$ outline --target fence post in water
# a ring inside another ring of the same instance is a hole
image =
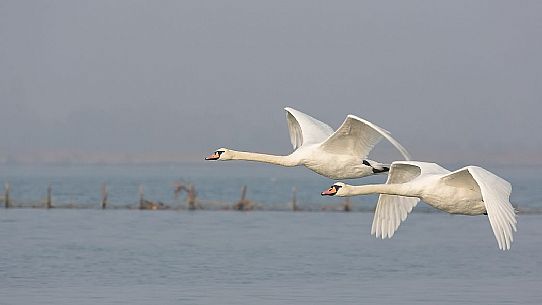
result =
[[[350,212],[351,210],[351,201],[350,197],[345,197],[345,198],[343,206],[343,211],[346,212]]]
[[[52,186],[50,182],[47,188],[46,206],[47,210],[48,209],[52,208]]]
[[[184,190],[184,186],[181,181],[176,181],[173,183],[174,191],[174,199],[177,200],[178,200],[180,193]]]
[[[197,194],[195,188],[192,184],[189,184],[187,192],[187,197],[188,209],[191,210],[195,210],[196,208],[196,198]]]
[[[108,194],[107,184],[105,183],[102,184],[101,192],[101,196],[102,200],[101,201],[101,205],[102,209],[106,209]]]
[[[143,209],[145,204],[144,195],[144,188],[142,184],[140,184],[139,187],[140,203],[139,208],[142,209]]]
[[[296,202],[296,195],[297,191],[296,187],[293,187],[292,190],[292,210],[295,211],[299,211],[299,209]]]
[[[197,209],[196,201],[197,193],[195,188],[193,184],[189,183],[186,187],[182,182],[178,181],[174,181],[174,196],[175,200],[177,200],[182,192],[182,191],[186,191],[187,195],[187,200],[186,198],[189,210],[193,210]]]
[[[244,185],[241,190],[241,197],[238,203],[233,206],[234,209],[239,210],[249,210],[253,208],[253,206],[252,202],[246,199],[247,186],[245,185]]]
[[[241,194],[240,202],[245,202],[246,199],[244,198],[246,198],[247,186],[245,185],[242,187]]]
[[[9,182],[6,182],[4,186],[5,188],[4,200],[5,204],[5,208],[9,208],[10,206],[10,186]]]

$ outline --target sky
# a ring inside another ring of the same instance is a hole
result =
[[[310,114],[336,129],[348,114],[355,114],[388,129],[417,160],[443,162],[527,164],[542,163],[542,1],[253,1],[72,1],[22,1],[0,0],[0,162],[133,162],[198,161],[219,147],[287,155],[291,149],[283,106],[289,106]],[[370,157],[375,160],[401,158],[390,145],[382,143]]]

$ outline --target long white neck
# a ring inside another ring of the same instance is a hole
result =
[[[265,154],[249,152],[238,151],[230,150],[232,160],[243,160],[261,162],[279,165],[291,167],[289,166],[295,166],[300,164],[299,160],[292,158],[291,155],[281,156]]]
[[[375,184],[373,185],[367,185],[353,186],[349,185],[345,186],[343,191],[343,195],[348,196],[360,195],[375,194],[382,194],[395,195],[415,197],[419,196],[417,193],[405,184]]]

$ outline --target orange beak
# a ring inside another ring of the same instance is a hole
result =
[[[220,155],[216,152],[214,153],[209,156],[204,159],[206,160],[218,160],[220,157]]]
[[[332,196],[336,194],[337,193],[337,189],[333,186],[331,187],[325,191],[320,194],[323,196]]]

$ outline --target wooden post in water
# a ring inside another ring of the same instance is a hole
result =
[[[194,210],[197,208],[196,205],[196,199],[197,193],[194,186],[191,184],[189,184],[187,191],[187,197],[188,209],[190,210]]]
[[[101,201],[101,205],[102,209],[106,209],[107,204],[108,194],[107,184],[105,183],[102,184],[101,192],[101,196],[102,200]]]
[[[53,207],[52,204],[52,186],[50,182],[47,188],[46,206],[47,209],[49,209]]]
[[[292,210],[295,211],[299,211],[299,209],[296,202],[296,195],[297,191],[296,187],[293,187],[292,190]]]
[[[189,210],[193,210],[197,209],[196,201],[197,193],[195,188],[193,184],[190,183],[188,186],[184,185],[183,182],[177,181],[175,182],[174,183],[174,196],[175,200],[177,200],[182,192],[182,191],[186,191],[187,195],[187,199],[186,197],[188,208]]]
[[[233,206],[234,209],[243,211],[244,210],[249,210],[253,208],[253,203],[249,200],[246,199],[247,186],[245,185],[244,185],[241,190],[241,197],[238,203]]]
[[[144,188],[142,184],[140,184],[139,187],[140,203],[139,207],[140,209],[144,209],[145,204],[144,195]]]
[[[5,204],[5,208],[9,208],[11,204],[10,201],[10,186],[9,182],[6,182],[4,186],[5,188],[4,200]]]
[[[246,197],[247,187],[248,186],[244,185],[241,190],[241,195],[240,202],[244,202],[246,201]]]
[[[343,211],[346,212],[350,212],[351,210],[351,201],[350,197],[345,197],[345,198],[343,206]]]
[[[174,191],[174,199],[177,200],[178,200],[179,196],[184,189],[184,185],[180,181],[176,181],[173,183]]]

